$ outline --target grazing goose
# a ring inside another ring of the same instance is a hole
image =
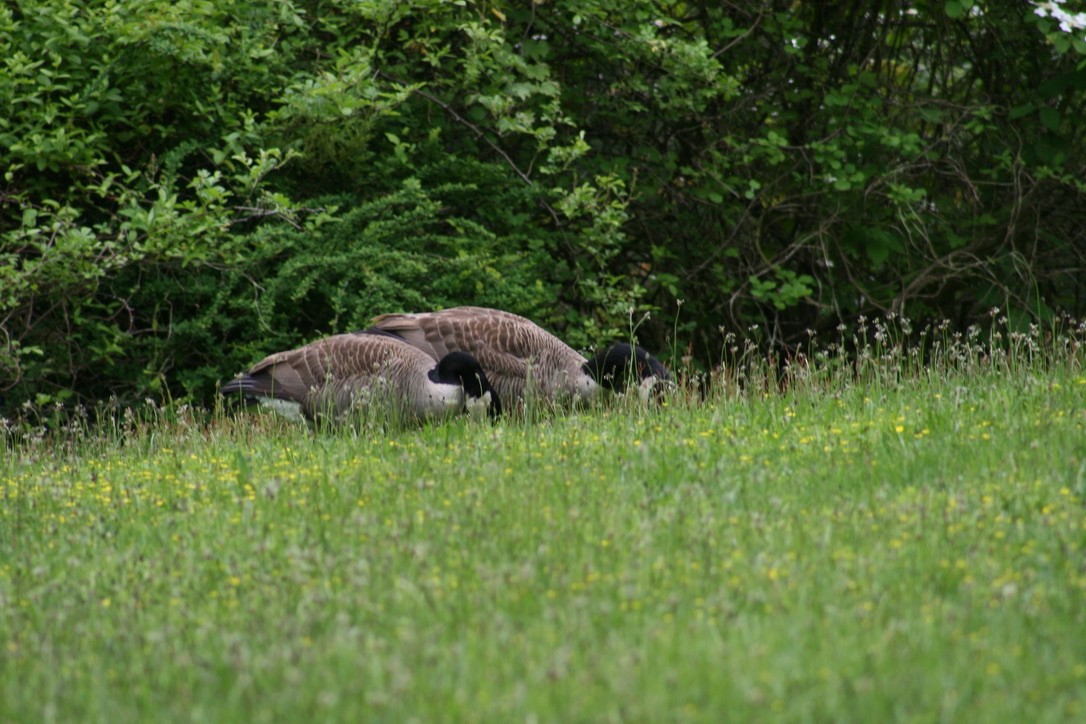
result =
[[[664,365],[644,350],[627,344],[613,344],[589,360],[554,336],[526,318],[499,310],[476,307],[457,307],[435,312],[387,314],[376,317],[371,328],[363,330],[362,334],[394,335],[436,359],[451,352],[462,351],[472,354],[487,372],[497,393],[506,403],[523,401],[529,378],[540,395],[546,400],[584,399],[593,395],[599,385],[618,391],[624,391],[631,372],[641,383],[641,393],[646,398],[657,380],[670,380],[670,375]]]
[[[269,355],[246,372],[223,386],[220,391],[223,396],[241,395],[246,401],[259,402],[292,416],[302,415],[310,421],[326,413],[337,419],[356,406],[362,407],[374,402],[388,402],[416,420],[458,411],[486,409],[492,417],[501,414],[501,403],[477,360],[465,352],[444,354],[437,363],[427,355],[391,336],[342,334],[325,338],[296,349]]]

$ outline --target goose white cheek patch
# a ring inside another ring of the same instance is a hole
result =
[[[459,386],[447,385],[437,385],[437,391],[430,396],[432,412],[438,414],[446,414],[452,412],[461,408],[465,403],[463,391]]]
[[[573,394],[575,398],[583,400],[593,397],[599,389],[597,382],[588,374],[580,374],[573,377],[571,381]]]
[[[651,398],[654,389],[659,380],[656,376],[650,376],[643,379],[638,386],[638,394],[643,402],[648,402]]]
[[[488,412],[491,405],[491,393],[488,391],[480,397],[467,397],[465,404],[466,409],[471,416],[476,417],[484,417]]]

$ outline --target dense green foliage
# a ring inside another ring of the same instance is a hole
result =
[[[776,374],[763,363],[719,382],[707,403],[675,396],[662,408],[612,407],[539,420],[482,424],[461,420],[423,429],[307,431],[258,417],[203,420],[175,409],[151,409],[90,431],[74,420],[68,444],[25,440],[0,461],[0,721],[160,720],[773,721],[1077,721],[1086,716],[1086,377],[1080,331],[1049,349],[1039,336],[1013,339],[1008,356],[988,356],[977,339],[942,340],[928,367],[895,343],[862,349],[859,384],[840,365],[839,344],[792,373],[788,392],[763,393],[758,383]]]
[[[968,324],[998,305],[1018,324],[1050,318],[1054,310],[1084,311],[1082,199],[1086,162],[1082,29],[1010,0],[903,3],[760,2],[743,4],[633,0],[556,0],[540,3],[373,0],[204,1],[22,0],[0,6],[0,394],[17,403],[168,394],[206,399],[219,380],[271,349],[360,325],[377,312],[468,303],[491,304],[531,315],[580,347],[627,333],[631,323],[654,350],[713,364],[723,331],[743,332],[756,323],[767,341],[791,345],[859,314],[889,311]]]

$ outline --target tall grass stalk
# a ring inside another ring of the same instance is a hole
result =
[[[871,320],[831,341],[771,355],[739,340],[724,339],[721,364],[709,374],[679,369],[681,384],[662,404],[645,406],[634,395],[568,413],[540,411],[495,423],[465,420],[385,427],[376,422],[310,429],[264,415],[239,415],[149,403],[134,410],[72,411],[7,423],[0,467],[0,720],[283,719],[558,720],[1075,720],[1086,716],[1086,385],[1080,324],[1012,332],[997,313],[992,328],[955,335],[946,327]]]

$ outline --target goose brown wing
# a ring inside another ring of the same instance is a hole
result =
[[[387,375],[402,385],[411,385],[432,364],[427,356],[398,340],[380,336],[335,335],[296,349],[271,355],[257,364],[247,373],[251,382],[248,386],[249,394],[268,396],[300,403],[306,415],[312,417],[318,412],[329,411],[338,414],[346,411],[361,394],[370,388],[376,378]]]
[[[524,394],[526,379],[528,375],[528,366],[525,361],[515,356],[495,349],[487,344],[477,344],[472,354],[476,357],[498,395],[501,400],[507,400],[511,402],[522,398]]]
[[[534,353],[524,334],[537,326],[525,318],[498,310],[475,307],[457,307],[436,312],[404,314],[385,314],[374,319],[372,329],[387,334],[392,334],[437,360],[451,352],[459,351],[471,353],[480,363],[501,399],[512,400],[522,397],[530,361]]]
[[[270,355],[252,367],[246,374],[246,392],[254,396],[269,397],[297,402],[302,402],[316,379],[324,379],[324,374],[313,369],[307,357],[306,347]]]
[[[529,375],[533,376],[545,395],[553,395],[570,376],[578,374],[586,359],[559,339],[528,319],[502,310],[465,306],[433,312],[382,315],[374,319],[372,330],[397,336],[436,360],[450,351],[468,351],[477,358],[501,397],[511,401],[523,397]]]
[[[549,399],[573,390],[570,382],[581,375],[586,359],[555,336],[528,319],[505,311],[474,307],[462,307],[435,313],[448,323],[459,327],[462,335],[474,340],[481,340],[475,353],[485,370],[495,370],[495,377],[505,377],[508,399],[521,398],[530,384]]]
[[[402,314],[384,314],[374,319],[372,328],[363,331],[363,334],[374,331],[394,336],[426,354],[436,361],[452,351],[470,351],[444,337],[438,330],[437,320],[430,315]]]

